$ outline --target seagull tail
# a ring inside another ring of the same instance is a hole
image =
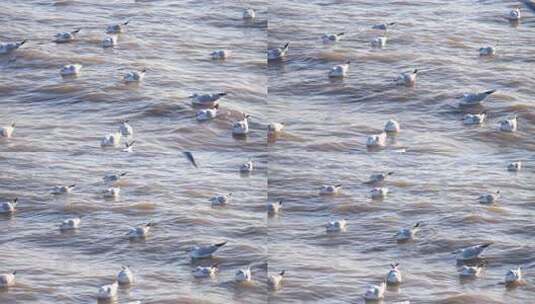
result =
[[[282,270],[279,274],[280,276],[284,276],[284,275],[286,271],[284,270]]]
[[[81,31],[81,28],[77,28],[79,29],[75,29],[75,30],[70,33],[72,34],[76,34]]]
[[[219,247],[225,246],[224,245],[228,242],[226,241],[223,242],[214,244],[214,246]]]
[[[72,188],[76,187],[76,184],[72,184],[68,186],[68,188]]]
[[[492,89],[492,90],[485,91],[484,93],[488,95],[495,93],[497,90],[496,89]]]
[[[20,46],[21,46],[27,42],[27,39],[25,39],[18,43],[19,45]]]
[[[486,248],[493,244],[492,242],[487,242],[489,243],[485,243],[481,245],[482,248]]]
[[[287,49],[289,46],[289,42],[287,42],[283,47],[283,49]]]
[[[342,186],[342,184],[336,184],[335,187],[338,188]]]
[[[127,20],[127,21],[122,24],[124,25],[128,25],[130,21],[131,20]]]
[[[341,32],[336,35],[341,36],[342,36],[346,34],[343,32]]]

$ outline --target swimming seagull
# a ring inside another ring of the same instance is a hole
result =
[[[506,15],[506,19],[507,19],[511,21],[519,21],[521,19],[521,15],[520,8],[514,8],[513,11],[512,9],[508,15]]]
[[[392,23],[388,23],[376,24],[372,26],[372,29],[380,30],[384,30],[386,32],[388,29],[396,24],[395,22],[390,22]]]
[[[210,94],[198,94],[196,93],[188,97],[192,98],[192,102],[193,106],[201,106],[213,108],[214,107],[219,103],[219,99],[220,99],[228,94],[224,92],[220,93]]]
[[[515,172],[517,172],[521,170],[522,168],[522,162],[520,161],[514,161],[516,162],[511,162],[507,167],[508,171]]]
[[[485,120],[487,116],[487,112],[483,112],[479,114],[466,114],[463,118],[463,124],[468,125],[478,125],[482,124]]]
[[[371,46],[375,48],[384,48],[386,45],[388,38],[385,36],[380,36],[373,38],[370,42]]]
[[[399,263],[395,263],[397,264],[391,264],[391,269],[388,273],[386,279],[387,284],[394,285],[398,285],[402,283],[402,275],[400,270],[399,269]]]
[[[248,134],[249,133],[249,129],[248,120],[251,116],[244,113],[243,112],[244,117],[243,119],[232,123],[232,134],[236,136],[243,136]]]
[[[338,193],[342,186],[342,184],[337,184],[335,185],[323,185],[320,189],[319,194],[322,195],[334,195]]]
[[[76,35],[78,34],[81,29],[80,28],[70,32],[62,32],[55,34],[54,39],[55,37],[54,42],[59,43],[65,43],[74,41],[76,39]]]
[[[75,76],[79,74],[81,70],[82,66],[81,64],[66,64],[68,65],[64,65],[60,70],[60,75],[63,76]]]
[[[121,172],[123,173],[115,174],[108,174],[103,177],[103,181],[106,183],[115,183],[119,181],[122,178],[127,175],[127,172]]]
[[[184,152],[183,153],[183,154],[192,165],[196,168],[198,168],[198,165],[192,153],[193,152],[186,151]]]
[[[201,266],[197,266],[193,271],[192,269],[192,275],[196,278],[201,278],[214,277],[216,273],[218,270],[218,264],[213,264],[213,265],[205,267]]]
[[[286,43],[283,47],[279,48],[271,49],[269,49],[267,55],[268,61],[271,60],[279,60],[283,58],[287,55],[289,44],[290,43]]]
[[[235,281],[239,283],[250,282],[252,279],[251,270],[249,265],[246,269],[241,269],[236,272],[235,277]]]
[[[59,228],[62,232],[63,231],[75,230],[79,228],[81,222],[81,218],[79,217],[75,217],[77,218],[72,218],[64,220],[59,226]]]
[[[115,298],[117,295],[118,286],[118,282],[116,280],[115,282],[111,284],[105,285],[99,288],[98,292],[97,297],[100,300],[109,300]]]
[[[230,50],[226,50],[220,49],[222,50],[216,50],[210,53],[211,58],[214,60],[223,60],[228,58],[231,56],[231,52]]]
[[[486,99],[491,95],[497,91],[498,90],[492,89],[494,90],[490,90],[478,93],[467,93],[463,94],[463,95],[460,102],[460,106],[469,106],[478,105]]]
[[[134,139],[133,141],[129,143],[130,142],[125,142],[125,147],[122,151],[124,152],[131,153],[133,152],[133,146],[136,141]]]
[[[255,10],[251,8],[248,8],[243,11],[242,18],[246,20],[251,20],[256,18],[256,14]]]
[[[148,223],[138,227],[131,227],[127,233],[127,237],[130,239],[138,239],[145,238],[147,237],[150,230],[155,224],[153,223]]]
[[[72,189],[76,188],[76,184],[70,184],[72,185],[64,186],[55,186],[52,190],[52,194],[57,195],[71,193]]]
[[[115,147],[119,145],[122,137],[122,134],[119,132],[114,132],[116,133],[111,133],[107,135],[102,138],[100,143],[101,145],[101,147],[108,147],[113,146]]]
[[[134,282],[134,276],[132,272],[128,266],[121,266],[121,270],[119,272],[116,277],[117,282],[122,285],[126,285],[131,284]]]
[[[478,201],[482,204],[493,204],[497,202],[500,197],[500,192],[499,190],[495,192],[497,193],[490,193],[479,196]]]
[[[479,48],[479,55],[482,57],[491,56],[495,56],[496,54],[496,48],[492,46],[486,46],[488,47],[483,47]]]
[[[421,224],[422,223],[418,222],[416,224],[409,228],[403,228],[398,231],[395,235],[397,241],[400,242],[407,241],[413,239],[418,231],[420,230],[420,226]]]
[[[212,197],[209,201],[211,202],[212,206],[223,206],[230,202],[231,196],[232,198],[232,193],[227,193],[229,194],[221,195],[217,195]]]
[[[386,122],[384,127],[384,131],[388,133],[399,133],[400,131],[400,123],[395,120],[391,119]]]
[[[251,160],[249,160],[249,161],[240,165],[240,172],[243,173],[251,173],[254,169],[254,162]]]
[[[26,43],[27,41],[28,40],[24,40],[20,42],[12,42],[4,43],[0,43],[0,54],[5,55],[3,54],[8,54],[16,50]]]
[[[333,44],[337,42],[341,39],[344,34],[344,32],[339,32],[341,33],[330,33],[324,34],[321,38],[324,44]]]
[[[371,184],[375,184],[384,182],[387,177],[395,173],[391,171],[392,172],[380,173],[376,174],[372,174],[369,179],[366,183]]]
[[[375,148],[384,147],[386,144],[386,140],[387,136],[386,132],[383,132],[383,133],[375,135],[372,135],[368,136],[367,140],[366,145],[368,148]]]
[[[333,67],[330,69],[328,74],[330,78],[341,78],[346,77],[348,69],[349,69],[350,61],[346,61],[346,63],[337,65]]]
[[[268,285],[271,290],[276,290],[280,288],[281,286],[281,284],[285,274],[285,270],[282,270],[282,271],[276,274],[270,275],[268,278]]]
[[[196,259],[211,258],[214,253],[220,248],[226,244],[228,242],[224,241],[226,242],[217,243],[206,246],[194,246],[190,252],[190,256],[192,259]]]
[[[132,127],[129,123],[128,125],[129,120],[123,120],[122,119],[121,124],[119,127],[119,131],[122,135],[127,137],[129,136],[133,136],[134,132]]]
[[[400,74],[396,81],[397,84],[399,85],[403,85],[409,87],[414,86],[416,82],[416,78],[418,73],[418,69],[415,69],[411,72],[407,72]]]
[[[364,294],[364,299],[373,301],[382,300],[384,297],[384,295],[386,287],[386,281],[382,281],[379,285],[369,285]]]
[[[268,203],[266,206],[268,216],[274,216],[274,215],[279,213],[280,209],[282,208],[283,202],[284,201],[280,200],[279,201],[272,203]]]
[[[104,48],[108,48],[113,47],[117,45],[117,36],[115,36],[111,35],[113,36],[108,36],[103,39],[102,43],[102,47]]]
[[[121,24],[116,24],[107,26],[106,31],[106,33],[111,34],[116,34],[124,32],[124,31],[129,23],[131,21],[127,21]]]
[[[15,212],[16,211],[16,207],[18,203],[18,198],[16,198],[11,201],[8,201],[0,203],[0,214],[11,214]]]
[[[285,124],[283,123],[279,123],[273,122],[268,125],[268,134],[270,135],[274,135],[282,132],[282,131],[285,126]]]
[[[15,127],[15,123],[13,122],[11,125],[7,126],[0,127],[0,137],[4,137],[9,138],[11,137]]]
[[[115,199],[119,197],[121,189],[118,187],[111,187],[107,189],[103,192],[105,198],[113,198]]]
[[[15,285],[15,276],[17,272],[15,271],[11,273],[8,273],[0,274],[0,288],[4,288],[11,287]]]
[[[515,269],[512,269],[508,270],[505,276],[505,284],[510,285],[518,283],[522,280],[522,275],[521,266],[519,266]]]
[[[377,188],[373,188],[370,192],[370,195],[372,199],[384,199],[387,195],[389,191],[389,189],[385,187],[375,187]]]
[[[199,121],[205,121],[213,119],[217,116],[217,113],[219,108],[219,104],[217,104],[211,109],[205,109],[199,110],[196,114],[196,120]]]
[[[326,231],[329,232],[340,232],[345,231],[347,225],[347,221],[344,219],[340,220],[334,221],[329,221],[326,225]]]
[[[124,82],[129,83],[138,83],[142,81],[144,77],[147,70],[145,69],[144,69],[140,71],[132,71],[125,74],[123,78]]]
[[[483,243],[485,244],[481,244],[468,247],[454,251],[455,252],[452,253],[457,255],[457,260],[459,261],[463,261],[472,260],[480,257],[480,256],[486,248],[490,246],[493,243]]]
[[[502,120],[498,122],[499,128],[500,131],[505,132],[511,133],[517,131],[517,125],[518,117],[519,116],[515,115],[513,117],[508,119]]]
[[[479,264],[474,266],[463,265],[459,270],[459,276],[465,278],[478,278],[482,270],[482,264]]]

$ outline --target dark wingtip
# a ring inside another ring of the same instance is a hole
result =
[[[77,28],[79,29],[75,29],[75,30],[71,32],[71,34],[75,34],[81,31],[81,28]]]
[[[219,109],[220,105],[218,104],[217,103],[214,107],[214,109]]]
[[[421,223],[419,222],[417,222],[413,227],[415,228],[420,227]]]
[[[494,93],[498,90],[494,89],[493,90],[489,90],[484,92],[484,93],[489,95]]]
[[[414,69],[413,73],[416,74],[418,73],[418,69]]]
[[[346,64],[350,64],[351,62],[352,61],[348,60],[347,59]]]
[[[192,153],[188,151],[184,152],[183,153],[192,165],[196,168],[198,168],[198,165],[195,160]]]
[[[286,271],[284,270],[282,270],[279,274],[279,275],[284,276],[284,275]]]
[[[129,19],[128,21],[124,22],[123,25],[128,25],[130,21]]]
[[[18,44],[21,45],[22,45],[26,43],[27,41],[27,39],[25,39]]]
[[[13,203],[17,203],[18,201],[18,197],[17,197],[13,199]]]
[[[12,275],[16,275],[17,273],[17,271],[13,271],[12,274]]]
[[[343,32],[338,33],[339,36],[342,36],[346,34]]]
[[[336,185],[334,186],[338,188],[342,186],[342,184],[336,184]]]
[[[219,96],[225,96],[229,93],[223,92],[221,93],[216,94]]]
[[[388,175],[393,175],[394,173],[395,172],[391,171],[386,174]]]
[[[278,203],[279,205],[283,205],[283,200],[279,200]]]
[[[76,184],[72,184],[67,187],[72,188],[76,187]]]
[[[489,243],[485,243],[481,245],[482,248],[486,248],[493,244],[492,242],[487,242]]]
[[[214,244],[214,246],[219,247],[221,247],[225,245],[226,243],[227,245],[227,241],[225,241],[223,242]]]
[[[127,175],[127,172],[124,172],[120,173],[120,176],[124,176]]]
[[[145,68],[144,68],[140,71],[143,73],[144,73],[148,70]]]
[[[284,49],[288,48],[289,44],[289,42],[287,42],[283,47]]]

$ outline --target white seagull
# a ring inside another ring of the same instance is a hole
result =
[[[364,298],[365,300],[376,301],[384,299],[384,295],[386,287],[386,282],[384,281],[377,285],[369,285],[364,294]]]
[[[344,32],[339,32],[341,33],[330,33],[324,34],[321,38],[324,44],[333,44],[337,42],[341,39],[344,34]]]
[[[479,114],[466,114],[463,118],[463,124],[468,125],[478,125],[482,124],[485,120],[487,116],[487,112],[483,112]]]
[[[335,185],[323,185],[320,189],[319,194],[322,195],[334,195],[338,193],[342,186],[342,184],[337,184]]]
[[[391,119],[386,122],[384,127],[384,131],[388,133],[399,133],[400,131],[400,123],[395,120]]]
[[[15,285],[15,276],[17,272],[15,271],[11,273],[8,273],[0,274],[0,288],[4,288],[11,287]]]
[[[212,206],[223,206],[229,203],[231,199],[232,195],[232,193],[227,193],[229,194],[220,195],[216,195],[210,198],[209,201],[211,202]]]
[[[377,187],[370,190],[370,197],[373,199],[383,199],[388,195],[389,191],[389,189],[385,187]]]
[[[399,269],[399,263],[395,263],[397,264],[391,264],[391,269],[388,273],[386,279],[387,284],[393,285],[397,285],[402,283],[402,275],[400,270]]]
[[[386,45],[388,38],[385,36],[380,36],[373,38],[370,42],[371,46],[375,48],[384,48]]]
[[[147,237],[150,230],[155,224],[151,223],[148,223],[141,226],[137,227],[130,228],[128,232],[127,233],[127,237],[130,239],[140,239],[145,238]]]
[[[15,123],[13,122],[11,125],[7,126],[0,127],[0,137],[10,138],[11,137],[15,127]]]
[[[282,123],[279,123],[273,122],[268,125],[268,133],[269,135],[273,135],[281,133],[286,124]]]
[[[80,64],[66,64],[68,65],[64,65],[60,70],[60,75],[63,76],[74,76],[79,75],[80,72],[82,68],[82,65]]]
[[[510,20],[511,21],[519,21],[521,18],[521,13],[520,8],[514,8],[513,11],[512,9],[508,15],[506,15],[506,19]]]
[[[76,35],[78,34],[81,29],[76,29],[76,30],[69,32],[62,32],[55,34],[54,38],[54,42],[59,43],[65,43],[74,41],[76,39]]]
[[[326,225],[326,231],[329,232],[340,232],[345,231],[347,225],[347,221],[344,219],[340,220],[334,221],[329,221]]]
[[[104,38],[102,42],[102,47],[105,48],[109,48],[113,47],[117,45],[117,36],[112,35]]]
[[[418,231],[420,230],[420,224],[419,222],[409,228],[403,228],[398,231],[395,235],[397,241],[400,242],[407,241],[413,239]]]
[[[138,83],[142,81],[144,77],[147,70],[145,69],[144,69],[140,71],[131,71],[124,75],[123,79],[125,83]]]
[[[27,40],[24,40],[20,42],[12,42],[4,43],[0,43],[0,54],[2,55],[9,54],[19,48],[27,42]]]
[[[497,91],[498,90],[492,89],[494,90],[490,90],[478,93],[464,93],[459,104],[461,106],[469,106],[478,105],[486,99],[491,95]]]
[[[115,174],[111,174],[113,173],[108,174],[103,177],[103,181],[106,183],[108,183],[112,184],[117,182],[122,178],[127,175],[127,172],[121,172],[123,173]]]
[[[386,132],[384,132],[380,134],[372,135],[368,136],[366,143],[366,146],[369,148],[375,148],[384,147],[386,144],[387,135]]]
[[[114,299],[117,295],[118,286],[118,282],[116,280],[114,283],[106,285],[100,287],[98,291],[97,298],[100,300],[107,300]]]
[[[57,195],[65,194],[70,193],[72,192],[72,188],[73,190],[76,186],[76,184],[70,184],[72,185],[62,186],[57,186],[53,187],[52,192],[52,194]]]
[[[249,265],[246,269],[241,269],[236,272],[235,277],[235,281],[239,283],[248,282],[250,282],[252,279],[251,270]]]
[[[508,171],[515,172],[517,172],[521,170],[522,168],[522,162],[520,161],[514,161],[516,162],[511,162],[507,167]]]
[[[275,290],[279,289],[280,288],[285,274],[285,270],[282,271],[276,274],[270,275],[268,278],[268,285],[270,289]]]
[[[511,133],[517,131],[517,125],[518,117],[519,116],[515,115],[513,117],[508,119],[502,120],[498,122],[499,128],[500,131],[505,132]]]
[[[222,93],[208,94],[198,94],[196,93],[188,97],[192,98],[192,102],[193,106],[201,106],[213,108],[214,107],[219,103],[219,99],[220,99],[228,94],[223,92]]]
[[[122,137],[122,134],[119,132],[114,132],[116,133],[111,133],[107,135],[102,138],[100,143],[101,147],[108,147],[112,146],[115,147],[119,145]]]
[[[106,31],[106,33],[111,34],[118,34],[124,32],[126,28],[130,21],[127,21],[121,24],[116,24],[107,26]]]
[[[272,203],[268,203],[266,206],[267,212],[269,216],[274,216],[274,215],[279,213],[281,208],[282,208],[283,202],[284,201],[280,200],[279,201]]]
[[[203,266],[198,266],[193,270],[192,271],[192,275],[196,278],[201,278],[214,277],[216,273],[218,270],[218,266],[217,264],[213,264],[213,265],[205,267]]]
[[[287,54],[289,46],[289,43],[286,43],[283,47],[279,48],[271,49],[269,49],[267,55],[268,61],[271,60],[279,60],[285,57]]]
[[[490,193],[479,196],[478,201],[482,204],[493,204],[497,202],[500,197],[500,192],[499,190],[495,192],[497,193]]]
[[[221,50],[216,50],[210,53],[211,58],[214,60],[223,60],[229,58],[231,55],[231,51],[229,50],[219,49]]]
[[[251,173],[254,169],[254,162],[251,160],[249,160],[249,161],[240,165],[240,169],[239,169],[241,173]]]
[[[477,265],[473,266],[463,265],[459,270],[459,276],[465,278],[478,278],[482,270],[482,265]]]
[[[522,279],[522,275],[521,266],[519,266],[515,269],[512,269],[508,270],[505,276],[505,283],[508,285],[519,283]]]
[[[59,228],[62,232],[63,231],[75,230],[79,228],[81,222],[81,218],[79,217],[75,218],[72,218],[64,220],[59,226]]]
[[[455,252],[452,253],[457,255],[457,260],[459,261],[463,261],[472,260],[480,257],[484,250],[489,247],[492,243],[483,243],[485,244],[481,244],[468,247],[454,251]]]
[[[248,8],[243,11],[242,18],[245,20],[252,20],[256,18],[256,14],[255,10],[251,8]]]
[[[128,125],[128,120],[123,120],[122,119],[121,124],[119,127],[119,131],[122,135],[126,137],[133,136],[134,133],[133,128],[129,123]]]
[[[125,142],[125,148],[121,151],[128,153],[132,153],[133,151],[133,146],[136,141],[134,139],[133,141],[129,143],[130,142]]]
[[[118,273],[116,277],[117,282],[122,285],[126,285],[131,284],[134,282],[134,276],[132,272],[128,266],[121,266],[121,270]]]
[[[225,242],[217,243],[205,246],[194,246],[190,252],[190,256],[192,259],[196,259],[211,258],[214,253],[220,248],[226,244],[227,244],[226,240]]]
[[[213,119],[217,116],[217,113],[219,108],[219,104],[216,104],[213,108],[209,109],[205,109],[199,110],[196,114],[196,120],[199,121],[205,121]]]
[[[396,24],[395,22],[390,22],[392,23],[388,23],[376,24],[372,26],[372,29],[381,30],[385,31],[385,33],[388,29]]]
[[[236,136],[243,136],[248,134],[249,132],[249,127],[248,120],[251,116],[244,113],[244,118],[241,120],[232,123],[232,134]]]
[[[109,198],[117,199],[119,197],[121,189],[118,187],[111,187],[107,189],[103,192],[104,197]]]
[[[11,214],[15,212],[18,204],[18,198],[16,198],[11,201],[8,201],[0,203],[0,214]]]
[[[409,87],[414,86],[416,82],[416,78],[419,70],[415,69],[411,72],[407,72],[400,74],[396,81],[397,84],[399,85],[403,85]]]
[[[384,182],[387,177],[394,174],[394,172],[390,171],[392,172],[380,173],[376,174],[372,174],[369,179],[366,183],[371,184],[375,184]]]
[[[482,57],[491,56],[495,56],[496,54],[496,48],[492,46],[486,46],[488,47],[483,47],[479,48],[479,55]]]
[[[328,74],[330,78],[342,78],[347,76],[347,72],[349,68],[350,62],[351,61],[347,61],[343,64],[340,64],[335,66],[330,69]]]

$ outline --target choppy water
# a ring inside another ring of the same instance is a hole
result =
[[[120,289],[117,303],[139,300],[146,303],[361,303],[365,286],[382,281],[392,262],[399,262],[405,280],[399,289],[387,289],[385,303],[409,300],[413,303],[530,303],[535,296],[534,270],[535,160],[535,125],[533,61],[534,13],[522,5],[523,20],[514,26],[502,17],[519,2],[511,1],[284,1],[86,1],[21,1],[0,3],[0,41],[30,40],[12,56],[0,57],[0,125],[17,123],[13,138],[0,140],[0,200],[20,197],[19,209],[13,216],[0,218],[0,272],[18,271],[16,287],[0,291],[0,303],[94,303],[97,287],[111,282],[122,265],[130,265],[138,278],[134,286]],[[486,241],[494,242],[485,254],[488,264],[478,280],[461,282],[452,250]],[[199,263],[220,262],[221,270],[214,280],[193,280],[188,250],[194,245],[228,240],[215,259]],[[214,121],[198,124],[188,96],[194,92],[229,92],[222,102],[221,115]],[[128,154],[116,149],[100,149],[99,138],[116,129],[121,119],[129,119],[135,131],[135,153]],[[381,151],[368,151],[365,146],[366,135],[380,132],[389,118],[400,120],[402,131]],[[391,194],[381,202],[369,199],[370,186],[362,184],[371,173],[386,171],[396,172],[386,184]],[[128,171],[118,201],[105,200],[100,193],[106,188],[101,179],[105,173]],[[115,49],[103,49],[99,46],[107,24],[132,20]],[[457,107],[460,94],[494,88],[499,91],[480,107],[465,109]],[[369,29],[373,23],[398,22],[390,32],[386,49],[371,49],[369,41],[381,32]],[[130,242],[123,237],[129,227],[149,221],[158,223],[146,241]],[[507,270],[523,264],[527,284],[511,290],[500,285]],[[245,140],[231,137],[230,126],[243,112],[251,114],[251,133]],[[420,221],[424,226],[415,241],[398,245],[392,237],[397,230]],[[393,86],[391,80],[400,73],[415,68],[423,69],[414,88]],[[290,52],[282,62],[265,63],[265,49],[290,41]],[[490,117],[481,127],[467,127],[461,124],[463,113],[487,110]],[[519,115],[519,129],[514,135],[497,132],[497,121],[515,113]],[[252,264],[254,284],[246,287],[232,283],[234,271]],[[59,45],[50,42],[54,33],[81,28],[78,42]],[[334,81],[327,78],[329,68],[348,59],[352,61],[347,78]],[[83,216],[81,229],[74,233],[59,233],[57,223],[76,215]],[[266,275],[285,269],[287,274],[282,289],[272,292],[265,285]],[[123,85],[120,77],[129,70],[148,68],[143,84]],[[84,64],[80,77],[62,80],[57,71],[66,63]],[[347,232],[327,236],[325,222],[340,218],[348,219]],[[233,192],[231,205],[213,209],[208,200],[214,193]],[[266,125],[270,120],[287,123],[283,134],[267,143]],[[478,195],[500,189],[503,197],[495,207],[478,204]],[[50,196],[51,186],[72,183],[79,185],[69,197]],[[318,197],[320,185],[343,183],[342,193],[335,197]],[[274,218],[265,218],[265,202],[283,199],[283,212]],[[324,46],[319,38],[324,32],[343,32],[347,35],[335,46]],[[208,54],[219,47],[233,50],[233,56],[225,61],[212,61]],[[479,58],[477,48],[498,42],[498,55],[493,58]],[[251,176],[239,175],[238,166],[250,158],[259,166]],[[241,20],[242,8],[250,6],[258,11],[254,24]],[[180,151],[193,150],[201,168],[195,170],[181,155]],[[519,174],[505,171],[512,160],[523,160],[524,168]]]

